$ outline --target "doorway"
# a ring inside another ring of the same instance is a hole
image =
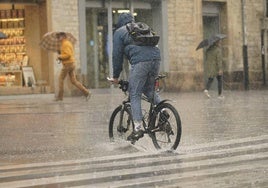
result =
[[[105,88],[110,86],[106,79],[109,74],[110,67],[109,62],[109,49],[108,24],[108,13],[107,9],[103,8],[86,8],[86,20],[87,46],[87,66],[88,78],[90,87],[97,88]],[[152,15],[151,10],[147,10],[135,9],[134,16],[136,21],[141,21],[145,22],[149,25],[152,25]],[[128,79],[129,69],[129,64],[127,60],[124,61],[123,70],[120,76],[124,79]],[[112,10],[113,24],[113,31],[114,29],[119,15],[122,10],[115,8]]]
[[[217,15],[215,16],[203,16],[203,34],[204,38],[208,38],[213,35],[219,33],[219,16]],[[208,75],[206,67],[207,67],[207,65],[205,59],[205,49],[204,51],[204,61],[203,59],[204,65],[204,79],[205,83],[206,83],[208,79]],[[214,90],[217,88],[217,82],[215,80],[217,79],[214,79],[214,81],[211,86],[211,89]]]
[[[107,84],[106,79],[109,69],[108,56],[109,49],[108,51],[108,28],[107,19],[108,17],[107,10],[103,8],[86,8],[86,30],[87,52],[87,70],[89,83],[91,88],[102,88],[108,86],[108,82]]]
[[[218,3],[210,3],[204,2],[206,3],[203,3],[203,39],[208,38],[216,34],[220,33],[220,4]],[[204,81],[205,85],[208,79],[207,66],[205,58],[205,53],[206,49],[204,49],[204,60],[203,58],[204,66]],[[216,90],[217,88],[217,82],[215,78],[213,84],[212,82],[211,88],[212,90]]]
[[[85,36],[81,36],[81,40],[85,40],[84,44],[81,48],[86,56],[81,63],[86,62],[86,65],[82,66],[86,69],[87,81],[88,87],[93,88],[107,88],[111,85],[106,81],[107,76],[112,76],[112,69],[111,65],[112,61],[112,41],[113,29],[117,22],[120,13],[132,10],[136,21],[140,21],[145,22],[152,27],[160,31],[157,33],[161,33],[161,29],[158,25],[161,23],[160,18],[154,16],[161,6],[161,0],[158,4],[154,2],[154,6],[153,7],[150,1],[146,2],[141,2],[131,1],[131,0],[126,3],[126,1],[110,1],[110,3],[100,3],[100,1],[90,1],[86,0],[84,6],[85,4]],[[128,79],[129,69],[129,63],[125,59],[123,71],[122,71],[121,75],[124,79]],[[158,7],[156,10],[156,4]]]

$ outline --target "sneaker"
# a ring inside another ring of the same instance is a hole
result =
[[[63,101],[63,99],[57,98],[55,98],[54,101],[59,102]]]
[[[204,90],[205,95],[209,98],[211,97],[208,92],[208,90]]]
[[[223,97],[225,96],[222,95],[218,96],[218,98],[219,99],[223,100],[225,98]]]
[[[86,97],[86,101],[88,101],[91,97],[91,93],[92,92],[88,91],[89,92],[87,96]]]
[[[144,131],[140,129],[141,130],[135,131],[133,131],[127,138],[128,141],[137,141],[144,136]]]

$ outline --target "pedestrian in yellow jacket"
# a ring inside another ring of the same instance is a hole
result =
[[[72,43],[68,40],[67,41],[66,33],[62,32],[57,33],[57,37],[61,44],[60,52],[58,56],[58,58],[62,63],[62,69],[59,78],[59,91],[56,101],[62,101],[63,99],[64,85],[64,80],[68,74],[70,78],[72,84],[74,85],[83,93],[87,100],[89,99],[91,95],[90,91],[83,86],[78,80],[77,82],[75,71],[75,64],[74,51]]]

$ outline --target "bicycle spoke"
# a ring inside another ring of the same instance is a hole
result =
[[[116,108],[112,115],[110,119],[109,130],[109,135],[111,140],[113,141],[122,140],[126,140],[128,135],[132,132],[132,127],[131,122],[132,124],[130,113],[128,109],[124,108],[123,112],[122,109],[122,107],[120,106]]]
[[[181,124],[179,116],[175,108],[171,105],[167,103],[164,103],[161,108],[159,107],[157,114],[155,123],[156,127],[151,130],[154,132],[154,136],[153,141],[155,146],[160,149],[164,149],[167,150],[172,149],[176,149],[179,143],[181,134]]]
[[[149,135],[152,140],[154,145],[157,149],[170,150],[174,150],[178,147],[181,137],[181,122],[180,117],[176,109],[170,104],[166,100],[161,102],[155,108],[153,101],[146,97],[142,96],[142,100],[150,104],[149,111],[143,118],[144,127],[145,131],[144,133]],[[131,110],[129,97],[124,102],[114,110],[111,116],[109,124],[109,136],[111,140],[126,140],[133,131],[134,126],[131,114]],[[119,84],[122,91],[126,93],[126,89],[128,86],[128,82],[120,80]],[[165,83],[156,82],[155,89],[159,89],[162,85],[165,86]],[[158,76],[155,81],[159,81],[166,76]]]

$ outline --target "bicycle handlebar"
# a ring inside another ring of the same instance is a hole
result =
[[[120,80],[118,84],[119,84],[119,88],[124,92],[126,92],[128,90],[129,82],[124,80]]]
[[[163,74],[161,74],[159,75],[155,78],[155,80],[159,80],[165,78],[167,76]]]

